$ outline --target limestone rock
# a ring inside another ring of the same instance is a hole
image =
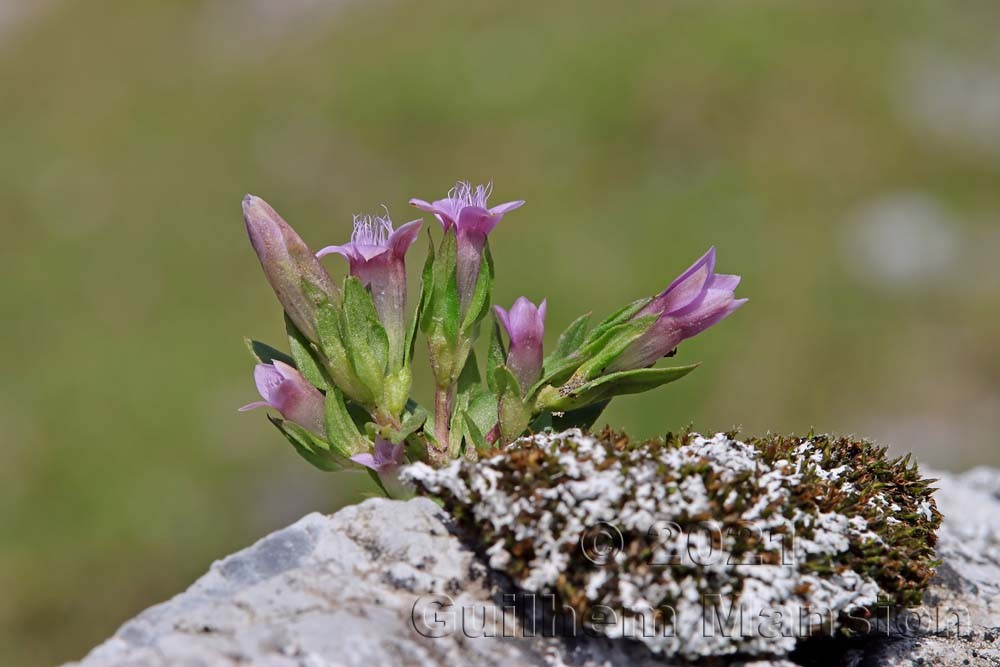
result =
[[[251,664],[269,667],[319,667],[339,665],[563,665],[577,667],[678,664],[655,657],[635,641],[579,638],[527,637],[523,627],[511,625],[508,638],[475,636],[476,624],[456,618],[455,609],[498,608],[505,585],[450,532],[449,517],[428,499],[405,502],[371,499],[328,516],[315,513],[218,562],[188,590],[130,620],[77,665],[84,667],[234,666]],[[1000,470],[977,469],[961,475],[942,474],[936,501],[945,518],[938,547],[943,563],[910,627],[887,627],[885,633],[854,642],[835,640],[803,648],[788,660],[727,663],[747,667],[791,667],[808,664],[819,655],[828,666],[1000,665]],[[434,603],[451,601],[455,607],[437,608]]]

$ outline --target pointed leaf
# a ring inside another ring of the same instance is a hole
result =
[[[467,441],[472,445],[475,450],[480,450],[489,448],[489,444],[486,440],[484,435],[477,425],[475,421],[471,418],[467,412],[463,412],[463,421],[464,431]]]
[[[295,365],[294,359],[285,353],[262,342],[248,338],[244,338],[244,342],[254,358],[260,363],[269,364],[276,360],[291,365]]]
[[[421,331],[428,333],[431,328],[433,320],[431,313],[435,297],[434,274],[434,268],[436,264],[436,256],[432,238],[429,229],[427,230],[428,242],[428,252],[422,272],[421,283],[421,295],[423,303],[418,324]]]
[[[468,336],[478,322],[484,318],[489,311],[491,293],[493,285],[494,267],[491,253],[488,242],[484,245],[483,254],[483,259],[480,270],[461,328],[462,334]]]
[[[427,336],[442,335],[452,346],[457,339],[459,327],[460,307],[456,272],[457,252],[457,240],[453,230],[446,233],[441,243],[439,254],[433,258],[433,264],[431,268],[431,293],[421,323],[421,329]]]
[[[546,358],[543,364],[544,369],[552,366],[556,361],[564,359],[581,347],[586,337],[587,328],[589,324],[591,313],[587,313],[579,317],[568,326],[559,337],[555,348]]]
[[[471,397],[469,401],[468,407],[465,411],[467,418],[473,421],[479,431],[484,434],[489,433],[498,422],[498,401],[496,396],[480,387],[478,392],[474,393]]]
[[[499,322],[494,318],[487,355],[487,364],[486,375],[487,385],[490,391],[495,395],[499,393],[495,376],[495,370],[500,366],[505,364],[507,354],[503,342]]]
[[[402,443],[425,424],[429,414],[427,410],[421,406],[417,406],[415,410],[407,414],[404,418],[401,425],[398,429],[393,429],[386,427],[383,428],[381,433],[382,437],[392,443]]]
[[[353,369],[341,337],[340,311],[328,301],[316,309],[317,333],[320,351],[325,358],[327,371],[334,383],[351,399],[363,405],[373,405],[374,396],[370,390],[361,383]]]
[[[611,328],[627,321],[635,315],[651,301],[653,297],[647,297],[632,302],[613,313],[595,327],[593,331],[586,337],[587,342],[593,341],[602,336]]]
[[[306,430],[291,422],[274,417],[268,415],[268,420],[282,433],[293,447],[304,459],[317,468],[324,471],[337,471],[343,469],[349,461],[330,450],[327,444],[319,440]]]
[[[317,358],[318,353],[311,342],[307,340],[286,314],[285,319],[286,330],[288,335],[290,348],[295,366],[313,386],[325,390],[331,385],[330,381]]]
[[[599,389],[609,396],[639,393],[647,391],[682,378],[697,368],[700,364],[696,363],[686,366],[658,368],[646,368],[612,373],[601,377],[583,386],[579,390],[581,394]]]
[[[450,427],[450,434],[451,440],[449,447],[452,457],[459,456],[461,449],[461,442],[464,431],[464,414],[469,405],[472,394],[480,387],[480,376],[475,353],[470,351],[465,364],[458,378],[456,390],[452,405],[452,417]]]
[[[357,277],[350,276],[345,279],[343,291],[343,304],[341,314],[343,341],[351,366],[361,383],[377,398],[381,396],[388,358],[388,336],[378,317],[370,294]]]
[[[532,414],[531,407],[524,402],[521,395],[519,383],[508,367],[502,365],[495,371],[499,390],[498,415],[501,435],[504,443],[509,443],[521,436],[530,422]]]
[[[374,444],[360,433],[345,404],[342,393],[334,386],[326,395],[325,407],[326,423],[329,443],[332,448],[347,458],[353,455],[370,450]]]
[[[646,332],[657,320],[657,316],[647,316],[612,326],[600,337],[584,345],[580,353],[586,361],[575,371],[573,377],[586,381],[595,377],[599,374],[630,345]]]
[[[650,368],[618,372],[600,377],[590,382],[582,382],[576,385],[569,383],[559,388],[546,387],[539,395],[536,408],[551,411],[574,411],[604,401],[610,400],[613,396],[639,393],[682,378],[696,368],[698,364],[688,366],[667,368]]]

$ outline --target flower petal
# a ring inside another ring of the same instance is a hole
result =
[[[379,469],[374,456],[370,453],[360,453],[350,457],[350,460],[376,471]]]
[[[442,200],[438,200],[432,203],[419,199],[409,199],[409,203],[416,208],[429,212],[436,216],[446,231],[457,223],[458,208],[453,200],[448,199]]]
[[[316,252],[316,257],[320,258],[333,253],[339,254],[349,260],[353,260],[357,254],[353,243],[343,245],[333,245],[325,247]]]
[[[744,303],[747,299],[733,300],[733,292],[726,290],[708,290],[698,306],[683,314],[675,316],[676,320],[683,330],[684,339],[690,338],[702,332],[720,321]]]
[[[393,444],[381,438],[377,438],[375,444],[375,459],[378,464],[384,467],[398,465],[402,462],[403,444]]]
[[[661,313],[671,313],[691,305],[703,296],[714,270],[716,255],[714,245],[700,258],[677,278],[657,297],[644,310],[644,314],[653,314],[652,310]]]
[[[737,275],[719,274],[713,274],[710,279],[708,285],[709,289],[726,290],[732,291],[737,288],[741,281],[741,277]]]
[[[256,401],[247,404],[238,408],[238,412],[244,412],[259,408],[266,407],[271,407],[269,402],[263,401]]]
[[[355,248],[358,256],[355,260],[363,262],[368,262],[384,254],[390,250],[387,246],[377,245],[356,245]]]
[[[504,203],[490,208],[489,211],[492,215],[501,216],[524,205],[524,200],[513,201]]]
[[[257,390],[263,399],[270,403],[272,395],[277,388],[285,380],[282,374],[273,364],[257,364],[254,370],[254,378]]]
[[[494,311],[498,320],[508,335],[509,337],[511,334],[511,330],[509,314],[505,309],[498,305],[494,305]]]
[[[461,232],[468,234],[479,234],[483,236],[488,236],[502,217],[502,215],[494,215],[487,209],[475,206],[466,206],[460,210],[458,218],[458,227]]]
[[[420,232],[424,220],[416,219],[401,226],[393,231],[388,240],[388,245],[396,257],[402,257],[416,239]]]

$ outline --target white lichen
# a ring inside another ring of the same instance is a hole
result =
[[[852,482],[838,484],[851,470],[806,439],[780,458],[768,461],[759,448],[721,434],[710,437],[691,435],[680,446],[615,452],[601,439],[574,429],[560,433],[543,433],[519,440],[511,449],[540,449],[556,472],[551,479],[534,479],[531,484],[511,476],[506,454],[438,470],[419,464],[403,470],[403,479],[432,494],[449,495],[466,506],[467,522],[486,534],[499,537],[485,550],[492,568],[507,571],[515,561],[508,547],[527,540],[532,548],[513,578],[522,590],[539,593],[554,589],[571,567],[579,567],[581,552],[592,565],[579,583],[589,606],[600,605],[616,611],[615,623],[602,623],[599,629],[610,637],[633,636],[655,650],[691,659],[733,653],[781,655],[793,650],[797,640],[821,627],[834,630],[843,614],[872,606],[888,595],[870,575],[840,567],[816,570],[811,563],[836,563],[851,551],[886,544],[871,525],[897,525],[899,505],[878,492],[862,503],[868,516],[794,506],[792,492],[807,479],[821,480],[849,495],[859,493]],[[649,631],[664,600],[670,601],[669,628],[654,632],[635,632],[637,625]],[[649,547],[642,556],[624,551],[624,535],[645,536]],[[720,485],[742,485],[721,496],[705,487],[707,478]],[[935,511],[926,500],[919,505],[918,514],[931,520]],[[663,472],[706,469],[710,474],[667,475]],[[748,530],[755,549],[750,553],[738,553],[747,540]],[[724,524],[716,520],[721,508],[726,515]]]

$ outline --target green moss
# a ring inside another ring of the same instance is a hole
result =
[[[597,452],[584,434],[545,435],[526,439],[477,463],[464,463],[450,472],[464,482],[459,487],[439,484],[440,479],[413,477],[423,491],[442,500],[472,544],[483,553],[501,543],[508,555],[499,568],[521,585],[540,567],[539,558],[556,540],[566,563],[548,589],[585,619],[596,604],[629,609],[620,598],[621,582],[645,582],[643,593],[665,590],[653,606],[682,604],[669,585],[656,590],[652,584],[675,582],[674,592],[692,584],[701,595],[739,593],[746,578],[756,576],[738,564],[784,565],[782,582],[795,588],[792,598],[808,608],[814,599],[812,588],[816,583],[840,581],[853,572],[878,588],[877,602],[870,595],[865,605],[837,607],[837,629],[848,634],[862,629],[875,607],[901,608],[917,605],[934,572],[936,531],[942,520],[932,497],[934,480],[924,479],[910,457],[888,458],[886,449],[864,440],[823,435],[808,437],[769,435],[729,443],[751,467],[727,469],[726,447],[711,449],[704,457],[690,456],[694,434],[687,432],[636,443],[622,433],[607,430],[593,435],[603,452]],[[610,470],[633,495],[649,488],[625,484],[636,466],[646,466],[657,460],[653,482],[664,492],[658,506],[671,508],[655,520],[674,522],[686,536],[700,532],[705,521],[715,521],[721,530],[712,537],[712,545],[733,567],[720,567],[717,561],[702,565],[683,558],[671,563],[652,558],[665,544],[658,533],[639,529],[625,517],[635,515],[636,499],[628,494],[608,501],[608,507],[625,527],[620,557],[607,565],[595,591],[595,564],[580,545],[580,538],[565,539],[567,531],[586,532],[567,512],[565,489],[580,478],[576,464],[592,463],[591,475]],[[776,540],[794,540],[795,564],[789,565],[782,550],[774,548]],[[746,523],[750,515],[775,528],[766,535]],[[854,527],[839,534],[822,521],[824,516]],[[831,534],[842,539],[845,547],[827,548]],[[672,450],[684,449],[685,457],[670,456]],[[684,488],[698,488],[698,493],[685,495]]]

